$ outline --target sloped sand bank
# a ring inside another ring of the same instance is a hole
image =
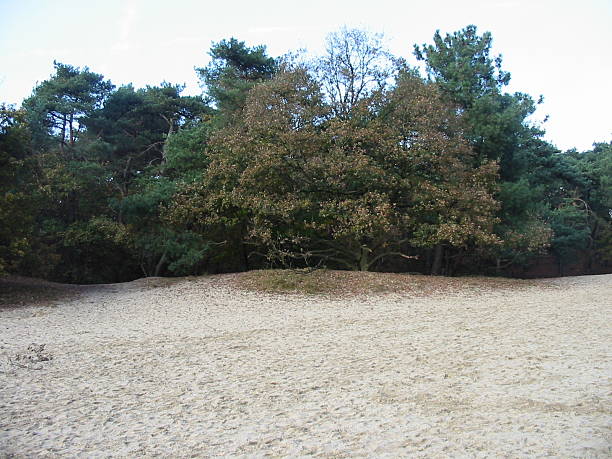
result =
[[[46,302],[43,294],[14,296],[14,305],[0,308],[0,457],[197,457],[229,455],[234,457],[295,456],[346,457],[610,457],[612,453],[612,275],[499,284],[471,280],[454,289],[419,287],[418,291],[395,289],[393,293],[309,296],[258,293],[239,288],[240,274],[177,280],[149,279],[123,284],[83,287],[51,285],[54,293]]]

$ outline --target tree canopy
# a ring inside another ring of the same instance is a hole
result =
[[[543,128],[530,120],[541,100],[520,92],[506,93],[511,74],[503,68],[502,56],[493,54],[493,35],[471,26],[445,35],[435,32],[432,43],[414,46],[415,57],[425,65],[425,76],[408,64],[408,56],[394,56],[384,47],[384,36],[346,27],[328,36],[325,54],[312,59],[268,56],[265,45],[250,46],[234,37],[211,44],[209,65],[195,68],[203,89],[202,96],[184,96],[182,86],[168,83],[140,88],[127,85],[118,87],[88,68],[54,62],[54,73],[36,87],[20,108],[2,105],[0,112],[0,274],[15,273],[77,283],[116,282],[143,276],[180,275],[242,270],[269,266],[414,271],[436,274],[480,273],[522,275],[531,266],[555,260],[557,272],[612,272],[612,143],[596,143],[590,151],[560,151],[543,139]]]

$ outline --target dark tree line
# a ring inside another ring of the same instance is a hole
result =
[[[419,271],[435,274],[483,273],[514,273],[552,257],[561,268],[583,259],[582,273],[612,271],[612,143],[599,143],[587,152],[561,152],[543,140],[543,130],[529,121],[539,102],[526,94],[505,92],[511,74],[502,69],[502,57],[491,55],[491,35],[471,26],[447,36],[435,33],[433,43],[415,47],[414,54],[426,67],[426,76],[386,50],[379,36],[345,29],[329,36],[326,55],[312,60],[301,56],[269,57],[264,46],[251,47],[233,38],[212,45],[210,65],[196,69],[205,92],[201,97],[182,96],[183,87],[165,83],[140,89],[127,85],[118,88],[95,71],[55,62],[55,74],[37,86],[20,108],[3,105],[0,112],[0,273],[16,273],[76,283],[117,282],[144,276],[181,275],[241,270],[264,267],[325,267],[346,269]]]

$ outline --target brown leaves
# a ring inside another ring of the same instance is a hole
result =
[[[275,79],[257,86],[249,95],[245,109],[236,124],[219,132],[212,141],[210,152],[211,163],[199,187],[192,186],[192,196],[182,195],[183,215],[201,215],[200,221],[210,224],[230,221],[231,215],[248,226],[247,237],[258,244],[271,247],[281,244],[286,255],[288,245],[299,251],[325,254],[351,266],[368,267],[364,257],[376,259],[385,251],[396,253],[401,240],[410,239],[415,246],[431,246],[442,243],[461,247],[469,242],[496,244],[492,231],[497,204],[493,197],[497,166],[493,162],[473,167],[473,154],[462,136],[461,121],[454,107],[444,104],[436,88],[415,77],[403,76],[393,92],[362,100],[353,106],[351,117],[331,118],[329,107],[324,104],[319,85],[302,68],[282,72]],[[311,247],[326,247],[319,252]]]

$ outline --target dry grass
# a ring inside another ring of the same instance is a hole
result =
[[[237,287],[252,291],[268,293],[347,296],[377,293],[386,294],[408,294],[416,296],[427,296],[460,293],[483,293],[494,290],[509,291],[523,290],[527,288],[549,286],[545,281],[484,277],[453,277],[431,276],[397,273],[383,273],[348,271],[318,270],[310,272],[295,270],[258,270],[242,273],[235,277],[233,281]]]
[[[483,277],[453,277],[431,276],[397,273],[383,273],[327,270],[322,269],[313,271],[291,270],[257,270],[248,272],[210,276],[214,282],[249,291],[276,294],[318,295],[342,298],[375,294],[398,294],[422,297],[427,296],[462,294],[476,294],[494,291],[511,292],[535,287],[542,288],[556,288],[545,280],[529,280]],[[121,290],[137,289],[141,290],[170,288],[179,283],[196,281],[202,277],[162,278],[158,277],[144,278],[126,283],[82,286],[56,283],[36,279],[13,276],[0,278],[0,309],[30,306],[52,306],[61,301],[71,299],[83,292],[100,287]]]
[[[168,288],[185,281],[192,281],[198,277],[190,276],[188,277],[151,277],[138,279],[124,284],[130,284],[133,286],[148,288]]]
[[[54,283],[36,279],[27,278],[16,276],[9,276],[7,277],[0,277],[0,309],[4,309],[28,306],[51,306],[61,300],[74,297],[78,292],[78,287],[70,285]]]
[[[5,309],[32,306],[52,306],[62,301],[73,299],[83,292],[98,288],[111,288],[116,290],[131,289],[137,289],[168,288],[185,280],[190,281],[198,278],[192,277],[171,278],[153,277],[139,279],[131,282],[110,284],[99,284],[83,285],[65,284],[50,282],[39,279],[16,276],[7,276],[0,279],[0,309]]]

